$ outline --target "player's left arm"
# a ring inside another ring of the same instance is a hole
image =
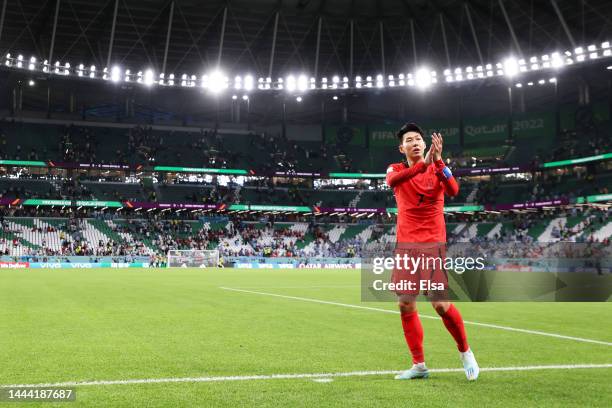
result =
[[[446,194],[451,197],[456,196],[459,191],[459,186],[450,169],[447,167],[442,159],[443,139],[440,133],[434,133],[432,136],[432,145],[434,148],[434,158],[435,174],[440,181]]]

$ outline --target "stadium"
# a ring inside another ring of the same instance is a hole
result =
[[[103,0],[0,0],[0,405],[21,401],[26,406],[182,406],[518,406],[610,406],[612,373],[612,207],[612,2],[593,0],[337,0]],[[425,258],[434,253],[440,263],[425,267]]]

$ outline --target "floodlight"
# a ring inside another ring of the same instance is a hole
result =
[[[253,89],[254,85],[254,79],[252,75],[246,75],[244,78],[244,88],[246,91],[250,91]]]
[[[415,75],[415,82],[417,86],[418,87],[424,89],[430,86],[432,82],[431,72],[426,68],[421,68],[419,69],[418,69]]]
[[[512,77],[518,74],[519,70],[518,63],[516,59],[512,57],[508,57],[504,62],[504,74],[509,77]]]
[[[297,81],[297,89],[301,92],[305,92],[308,88],[308,78],[306,77],[307,76],[302,74],[298,76]]]
[[[117,82],[120,80],[121,76],[121,69],[117,66],[113,66],[111,70],[111,81],[116,82]]]
[[[563,61],[559,53],[557,52],[553,52],[551,55],[551,66],[554,68],[559,68],[563,66]]]
[[[208,74],[209,85],[208,87],[211,92],[216,94],[221,92],[228,87],[228,79],[220,70],[216,70]]]

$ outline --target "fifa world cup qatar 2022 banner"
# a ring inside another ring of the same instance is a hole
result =
[[[369,146],[375,148],[394,147],[398,145],[397,132],[403,124],[398,122],[389,124],[377,124],[369,125]],[[419,123],[426,135],[430,135],[434,132],[438,132],[442,134],[446,143],[451,144],[459,144],[459,132],[460,134],[459,122],[443,121],[439,121],[436,123],[430,121],[426,121],[422,123]]]
[[[508,137],[508,118],[501,116],[491,117],[469,117],[464,119],[463,124],[464,142],[465,146],[485,145],[489,143],[503,143]],[[549,143],[555,135],[554,112],[533,112],[535,113],[517,114],[513,116],[513,138],[527,138],[531,141],[535,140],[537,144]],[[460,125],[459,120],[423,120],[422,122],[416,121],[422,127],[426,137],[435,132],[441,133],[447,145],[460,145]],[[398,146],[396,134],[404,123],[399,122],[395,123],[368,125],[369,147],[379,148]]]

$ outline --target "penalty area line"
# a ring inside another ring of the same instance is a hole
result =
[[[220,287],[220,289],[231,291],[268,296],[315,303],[332,305],[336,306],[394,314],[399,314],[399,311],[395,310],[349,304],[323,300],[263,292],[235,288],[225,287]],[[581,342],[603,345],[608,346],[612,346],[612,342],[591,339],[564,335],[555,333],[526,329],[517,328],[508,326],[464,320],[465,324],[496,329],[550,337]],[[439,317],[425,314],[419,314],[419,317],[431,319],[440,319]]]
[[[342,377],[354,377],[395,375],[401,372],[396,370],[383,370],[379,371],[361,371],[326,373],[280,374],[260,375],[224,376],[169,378],[133,379],[117,380],[73,381],[50,383],[24,384],[0,385],[0,388],[37,387],[66,387],[89,386],[123,385],[144,384],[177,383],[197,383],[265,380],[300,379],[318,379]],[[546,370],[591,369],[601,369],[612,368],[612,364],[577,364],[573,365],[544,365],[522,366],[498,367],[481,367],[480,372],[502,372]],[[435,368],[428,371],[435,373],[445,373],[464,372],[462,368]]]

